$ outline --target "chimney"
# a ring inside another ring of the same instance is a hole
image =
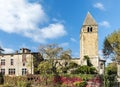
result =
[[[21,48],[20,51],[20,53],[30,53],[32,51],[26,48]]]

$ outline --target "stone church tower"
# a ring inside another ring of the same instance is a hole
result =
[[[90,59],[92,64],[94,65],[94,68],[95,66],[97,70],[99,68],[99,64],[98,49],[98,27],[97,23],[89,12],[88,12],[83,24],[81,29],[80,36],[80,61],[81,65],[86,65],[86,61],[84,60],[84,56],[89,56]]]

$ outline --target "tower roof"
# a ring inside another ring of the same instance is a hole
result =
[[[83,24],[84,25],[97,25],[97,23],[89,12],[88,12]]]

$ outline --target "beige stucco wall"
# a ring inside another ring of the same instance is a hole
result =
[[[75,58],[72,59],[70,60],[78,64],[79,66],[80,64],[80,59],[73,59]]]
[[[4,55],[0,56],[0,62],[1,60],[1,59],[5,59],[5,66],[3,65],[1,65],[0,69],[5,69],[5,75],[9,75],[8,74],[9,71],[7,71],[11,68],[14,68],[15,70],[15,75],[17,76],[22,75],[22,68],[26,68],[28,73],[31,74],[33,74],[33,69],[34,71],[33,67],[34,69],[33,64],[33,55],[31,54],[25,54],[26,56],[26,61],[25,66],[23,66],[22,57],[23,54],[14,54],[16,55],[12,54],[14,55],[6,55],[2,56]],[[15,64],[11,65],[11,59],[13,59],[14,63]]]

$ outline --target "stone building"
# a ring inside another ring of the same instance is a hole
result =
[[[91,62],[94,66],[99,72],[100,73],[102,74],[104,70],[104,67],[105,63],[104,65],[105,60],[101,60],[98,54],[98,25],[97,23],[89,12],[88,13],[85,19],[81,29],[80,36],[80,64],[82,65],[86,65],[86,61],[84,60],[84,56],[88,56],[90,58]]]
[[[34,66],[33,62],[34,64],[33,60],[34,58],[38,58],[39,54],[38,52],[32,52],[28,49],[27,48],[24,48],[20,49],[20,52],[17,51],[16,53],[2,54],[1,52],[0,57],[0,72],[5,75],[19,76],[29,74],[34,74]],[[39,60],[38,61],[39,63]]]
[[[104,74],[105,60],[104,60],[99,57],[98,50],[98,25],[97,23],[89,12],[88,12],[86,17],[81,28],[80,35],[80,58],[78,59],[73,59],[71,60],[81,65],[86,65],[86,60],[84,60],[84,56],[88,56],[89,57],[91,62],[95,68],[96,68],[99,73],[100,74]]]

